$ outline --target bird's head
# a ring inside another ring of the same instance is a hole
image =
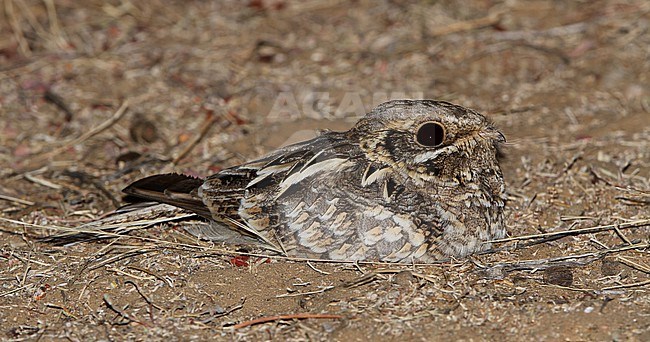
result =
[[[352,129],[358,133],[359,145],[371,161],[385,164],[392,168],[394,173],[410,179],[417,184],[424,185],[434,183],[440,186],[456,186],[478,181],[485,183],[486,179],[475,179],[481,177],[501,177],[497,159],[499,145],[505,142],[505,137],[492,124],[488,119],[476,111],[446,102],[427,100],[397,100],[383,103],[369,113]],[[497,192],[503,189],[492,189]]]

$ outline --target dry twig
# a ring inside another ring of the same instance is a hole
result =
[[[502,10],[498,10],[491,13],[484,17],[476,19],[457,22],[452,23],[448,25],[442,26],[437,26],[430,29],[429,32],[432,36],[440,36],[472,30],[496,24],[501,20],[501,16],[506,12]]]
[[[603,231],[641,227],[650,225],[650,219],[642,219],[623,223],[597,226],[570,230],[566,230],[554,232],[536,234],[512,237],[508,238],[492,240],[491,243],[500,243],[519,240],[523,240],[554,237],[560,237],[583,234],[594,233]]]
[[[520,270],[540,270],[555,266],[584,266],[609,254],[634,249],[641,249],[650,247],[650,242],[636,244],[624,246],[624,247],[574,255],[569,255],[557,257],[529,260],[524,260],[512,262],[497,263],[489,266],[483,266],[483,271],[489,274],[495,274],[500,277],[505,273]]]
[[[285,294],[277,295],[274,297],[279,298],[289,297],[302,296],[311,295],[325,292],[334,288],[336,287],[334,286],[326,286],[319,290],[304,292],[289,293]]]
[[[210,114],[206,119],[201,128],[199,134],[194,137],[188,144],[172,161],[172,165],[177,165],[179,161],[186,157],[194,148],[207,134],[212,126],[218,121],[218,117],[212,114]]]
[[[0,194],[0,200],[4,200],[12,202],[29,206],[32,206],[36,204],[36,203],[31,201],[25,200],[18,198],[6,195]]]
[[[296,314],[292,314],[263,317],[240,323],[227,328],[238,329],[253,325],[270,322],[281,320],[306,319],[312,318],[317,319],[341,319],[344,317],[342,315],[332,314],[321,314],[301,313]]]
[[[117,110],[110,118],[99,125],[78,137],[74,139],[70,140],[66,142],[61,146],[43,154],[37,157],[36,160],[41,161],[43,160],[59,154],[64,151],[70,147],[84,142],[94,136],[104,131],[112,126],[118,122],[127,112],[129,105],[129,101],[125,100]]]

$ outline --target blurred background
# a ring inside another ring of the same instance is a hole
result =
[[[530,139],[562,130],[564,138],[578,137],[602,130],[624,128],[629,112],[648,112],[649,70],[648,2],[642,1],[472,1],[460,5],[454,1],[167,1],[3,1],[0,25],[0,57],[1,163],[14,168],[39,168],[25,159],[73,138],[109,119],[124,101],[128,101],[130,114],[108,127],[111,136],[104,134],[84,146],[73,144],[71,154],[54,158],[104,164],[103,157],[113,162],[126,152],[159,153],[174,159],[205,125],[217,125],[189,156],[217,164],[232,153],[223,144],[246,137],[243,146],[235,145],[236,151],[250,157],[282,144],[296,131],[318,127],[344,129],[356,118],[387,98],[426,98],[448,100],[488,113],[508,133],[525,131],[516,138]],[[330,123],[311,122],[324,119]]]
[[[650,184],[650,2],[642,0],[555,1],[551,0],[393,1],[334,1],[254,0],[194,1],[0,0],[0,208],[2,217],[37,223],[73,226],[93,219],[121,205],[120,189],[133,180],[149,174],[176,171],[203,177],[258,156],[284,144],[311,137],[321,129],[345,130],[380,101],[397,98],[423,98],[445,100],[476,109],[490,117],[508,138],[503,166],[509,191],[508,224],[511,236],[647,218]],[[648,326],[630,323],[649,307],[642,291],[617,304],[609,304],[608,315],[582,316],[585,307],[604,307],[611,299],[537,288],[518,298],[521,287],[537,278],[526,274],[499,282],[513,299],[490,316],[492,297],[466,297],[467,293],[482,293],[481,280],[460,297],[448,298],[457,315],[405,321],[383,313],[397,311],[407,298],[417,312],[434,312],[445,294],[416,290],[393,301],[392,307],[371,309],[379,298],[392,298],[364,288],[376,297],[357,301],[334,296],[338,303],[366,303],[355,314],[371,317],[364,330],[313,326],[314,336],[358,338],[406,331],[417,338],[450,337],[469,327],[488,327],[488,335],[466,333],[467,338],[503,339],[505,331],[538,336],[566,336],[589,340],[647,337]],[[16,339],[39,330],[36,320],[62,323],[28,292],[20,292],[21,286],[42,286],[43,280],[9,255],[41,255],[45,264],[50,256],[24,238],[25,227],[6,224],[0,234],[7,267],[0,279],[9,293],[17,294],[0,318]],[[594,241],[588,237],[559,243],[525,257],[548,256],[619,244],[621,240],[614,235]],[[251,298],[234,320],[303,309]],[[74,331],[106,304],[99,297],[83,305],[69,307]],[[305,276],[289,264],[272,264],[267,279],[282,288],[284,280]],[[577,287],[601,287],[610,280],[596,268],[576,271]],[[241,293],[251,279],[231,286],[232,299],[253,295]],[[643,282],[647,273],[630,270],[628,282]],[[184,329],[169,325],[157,337],[173,331],[183,337]],[[204,291],[183,293],[201,304]],[[25,307],[31,308],[20,321],[7,321],[13,317]],[[597,326],[575,332],[574,321]],[[648,265],[647,253],[636,255],[638,264]],[[214,277],[196,280],[204,286],[214,286]],[[552,316],[549,312],[568,312],[576,315]],[[86,288],[70,290],[81,298]],[[81,250],[77,258],[96,254]],[[320,308],[331,308],[325,298]],[[168,298],[180,298],[174,289]]]

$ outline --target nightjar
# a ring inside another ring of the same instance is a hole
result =
[[[446,102],[427,100],[396,100],[381,104],[345,132],[328,131],[313,139],[281,148],[260,159],[226,169],[204,179],[175,174],[154,175],[137,181],[123,190],[129,195],[186,209],[204,218],[204,223],[187,228],[192,234],[211,240],[262,247],[288,256],[337,260],[374,260],[392,262],[430,262],[450,257],[461,257],[490,248],[488,241],[504,237],[503,209],[506,199],[504,182],[497,158],[498,148],[506,139],[487,119],[476,111]]]

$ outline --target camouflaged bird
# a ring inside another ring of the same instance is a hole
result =
[[[450,257],[463,257],[489,248],[487,241],[504,237],[503,209],[506,198],[503,178],[497,159],[498,146],[506,139],[484,116],[475,111],[446,102],[426,100],[398,100],[383,103],[366,115],[350,130],[343,132],[325,132],[316,138],[279,149],[260,159],[226,169],[203,180],[176,174],[157,175],[139,180],[123,190],[129,195],[186,209],[204,218],[206,222],[187,229],[195,235],[211,240],[260,246],[288,256],[338,260],[377,260],[391,262],[430,262]]]

